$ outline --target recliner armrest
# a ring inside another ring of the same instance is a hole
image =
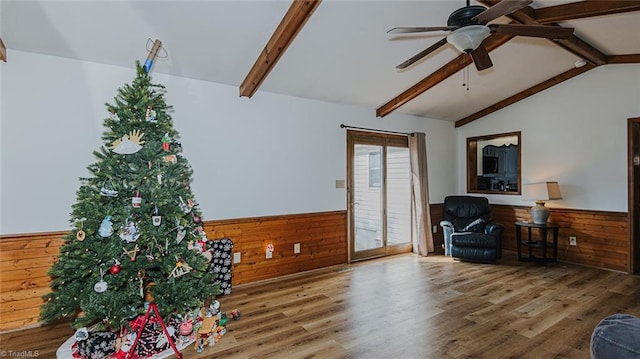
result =
[[[453,223],[449,221],[443,220],[441,221],[440,222],[440,226],[443,227],[448,227],[452,229],[454,228]]]
[[[450,256],[451,255],[450,251],[451,245],[451,236],[454,231],[454,226],[452,222],[444,220],[443,220],[439,223],[443,230],[444,244],[445,256]]]
[[[504,229],[504,227],[502,224],[494,222],[488,222],[485,227],[484,230],[485,234],[489,234],[494,235],[501,234]]]

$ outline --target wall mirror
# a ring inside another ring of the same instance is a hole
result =
[[[467,138],[467,192],[472,193],[505,194],[521,195],[521,132],[514,132]]]

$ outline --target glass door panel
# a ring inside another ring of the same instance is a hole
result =
[[[383,242],[382,181],[382,159],[383,147],[377,145],[355,144],[354,148],[353,169],[353,202],[354,248],[356,252],[363,251],[368,251],[383,248],[384,244]]]
[[[388,146],[386,153],[386,175],[387,179],[386,186],[386,213],[387,235],[387,246],[400,245],[406,245],[411,243],[411,178],[409,154],[409,149],[405,147],[394,147]]]

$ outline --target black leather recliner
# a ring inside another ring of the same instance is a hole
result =
[[[466,260],[488,262],[494,262],[501,258],[501,250],[502,234],[504,229],[503,225],[492,221],[491,214],[491,208],[486,197],[462,196],[446,196],[444,203],[443,214],[444,220],[439,223],[444,231],[445,254],[459,259]]]

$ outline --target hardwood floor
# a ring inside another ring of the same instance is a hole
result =
[[[231,295],[219,299],[224,310],[240,309],[242,320],[229,322],[227,334],[213,347],[208,347],[199,355],[191,346],[183,351],[184,358],[499,358],[588,358],[590,337],[593,327],[604,317],[619,311],[640,316],[640,277],[563,263],[553,264],[545,267],[532,263],[518,263],[513,254],[508,254],[496,265],[459,262],[438,255],[425,258],[407,254],[358,263],[347,267],[312,273],[266,282],[235,287]],[[4,351],[38,350],[39,358],[54,358],[57,347],[73,333],[66,325],[0,334],[0,349]]]

